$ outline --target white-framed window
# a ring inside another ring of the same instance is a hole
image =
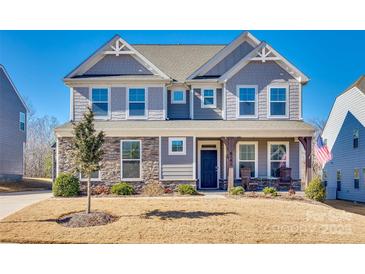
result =
[[[100,171],[96,171],[92,173],[91,176],[91,181],[100,181],[101,179],[100,175]],[[87,181],[88,179],[87,177],[80,173],[79,176],[80,181]]]
[[[354,130],[353,131],[353,148],[358,148],[359,146],[359,131],[360,130],[356,129]]]
[[[186,104],[186,91],[184,90],[172,90],[171,93],[171,104]]]
[[[238,100],[237,111],[238,117],[251,118],[256,118],[257,116],[257,110],[258,106],[257,101],[257,94],[258,90],[257,86],[250,85],[248,86],[237,86],[237,96]]]
[[[279,177],[280,175],[280,168],[285,167],[289,167],[289,142],[268,142],[268,176],[273,177]]]
[[[201,104],[201,108],[216,108],[216,89],[212,88],[203,88],[201,91],[201,98],[202,96]]]
[[[238,152],[236,154],[237,162],[236,166],[238,167],[236,170],[236,178],[240,178],[241,176],[240,172],[241,168],[248,167],[251,169],[251,177],[257,177],[258,175],[258,142],[245,142],[241,141],[237,143],[236,151]]]
[[[168,154],[171,155],[186,155],[186,138],[182,137],[169,137],[168,140]]]
[[[109,117],[110,109],[110,98],[109,89],[107,88],[96,87],[91,89],[91,102],[92,106],[91,107],[94,114],[95,118],[107,118]]]
[[[129,87],[127,96],[128,100],[127,99],[128,105],[128,115],[129,117],[138,118],[145,118],[147,115],[147,95],[146,88],[130,88]]]
[[[269,86],[268,89],[268,98],[269,96],[268,105],[268,111],[269,117],[276,118],[287,118],[288,116],[288,85],[277,85],[273,86]]]
[[[26,117],[25,113],[21,112],[19,114],[19,128],[21,131],[25,131],[26,121]]]
[[[141,167],[142,157],[142,146],[140,140],[122,140],[121,143],[121,180],[140,180],[142,176],[141,175],[142,171]]]

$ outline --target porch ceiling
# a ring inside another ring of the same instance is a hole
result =
[[[250,120],[238,120],[234,121],[222,120],[193,120],[147,121],[123,120],[125,121],[96,121],[95,126],[96,130],[103,130],[107,136],[114,137],[163,136],[185,136],[208,137],[247,137],[251,138],[284,137],[309,137],[313,135],[314,131],[312,126],[302,121],[288,121],[270,120],[266,121]],[[57,137],[68,137],[72,136],[72,123],[67,123],[56,128],[55,130]]]

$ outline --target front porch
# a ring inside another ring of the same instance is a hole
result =
[[[226,190],[234,186],[243,186],[248,190],[260,191],[266,187],[273,187],[280,191],[286,191],[290,188],[299,191],[303,189],[311,177],[311,161],[310,157],[311,145],[311,137],[273,138],[251,138],[229,137],[223,137],[219,138],[196,138],[195,146],[196,156],[196,187],[200,190]],[[280,173],[282,168],[289,170],[290,182],[282,185]],[[243,169],[248,170],[249,185],[242,178],[241,173]]]

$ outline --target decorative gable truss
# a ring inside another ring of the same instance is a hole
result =
[[[116,35],[80,65],[65,77],[65,80],[77,76],[81,76],[92,67],[101,60],[104,56],[109,55],[113,55],[117,56],[124,55],[129,55],[134,58],[154,75],[159,77],[165,80],[170,80],[171,78],[157,67],[118,35]]]
[[[250,59],[253,61],[260,61],[264,63],[267,61],[280,61],[281,59],[274,54],[271,49],[270,49],[267,46],[263,47],[257,52],[257,56]]]

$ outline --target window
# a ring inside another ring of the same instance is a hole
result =
[[[203,89],[202,92],[202,100],[201,107],[204,108],[216,108],[216,90],[214,89]]]
[[[91,176],[91,181],[99,181],[101,179],[100,176],[100,171],[96,171],[92,173]],[[80,179],[81,181],[85,181],[88,180],[87,176],[84,176],[84,174],[80,174]]]
[[[270,101],[269,104],[269,112],[271,117],[286,117],[287,115],[287,88],[285,87],[270,87],[269,90]]]
[[[146,115],[146,92],[145,88],[131,88],[130,87],[128,96],[129,106],[129,116],[136,117],[145,117]]]
[[[186,102],[186,91],[182,90],[173,90],[171,94],[171,103],[174,104],[185,104]]]
[[[21,112],[19,114],[19,128],[21,131],[25,131],[25,126],[26,120],[25,122],[26,118],[25,113]]]
[[[169,138],[169,155],[186,155],[186,138]]]
[[[247,167],[251,169],[251,177],[256,177],[257,175],[257,143],[255,142],[239,142],[237,145],[237,149],[238,153],[237,154],[238,168],[236,172],[236,177],[239,178],[241,177],[240,172],[241,168]]]
[[[354,169],[354,187],[355,189],[359,189],[360,174],[359,169]]]
[[[357,129],[353,131],[353,148],[358,148],[359,144],[359,130]]]
[[[269,173],[268,171],[269,176],[274,177],[279,177],[280,175],[280,168],[283,167],[289,167],[289,143],[287,142],[273,143],[275,142],[269,142],[268,145],[268,157],[269,161],[268,165]]]
[[[327,176],[327,171],[324,169],[323,168],[322,175],[322,182],[323,182],[325,187],[327,187],[327,179],[328,181]]]
[[[108,117],[109,115],[109,101],[108,96],[109,98],[109,93],[107,88],[92,88],[92,111],[93,111],[96,118],[104,117]]]
[[[341,171],[339,170],[337,170],[336,175],[337,187],[337,191],[341,191],[341,179],[342,181]]]
[[[242,117],[256,117],[257,115],[256,106],[257,108],[256,101],[257,91],[257,87],[247,86],[241,86],[243,87],[239,87],[238,92],[239,103],[238,107],[239,111],[239,116]]]
[[[141,141],[137,140],[122,140],[121,143],[121,175],[122,179],[140,179],[141,177]]]

